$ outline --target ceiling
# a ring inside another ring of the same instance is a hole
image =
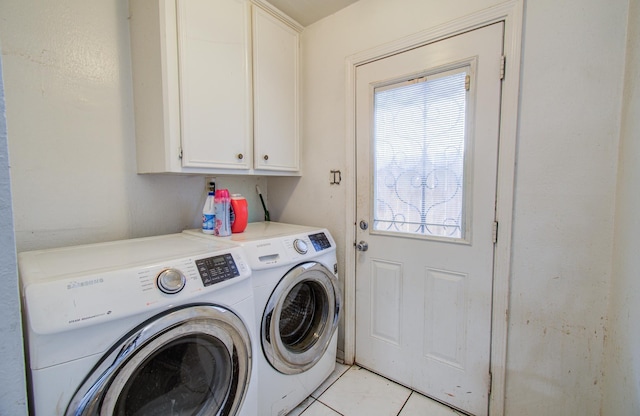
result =
[[[359,0],[266,0],[305,27],[350,5]]]

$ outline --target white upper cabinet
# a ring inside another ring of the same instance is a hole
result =
[[[255,169],[299,171],[299,132],[298,49],[298,32],[283,23],[273,15],[258,7],[253,7],[253,38],[254,142],[254,165]]]
[[[218,168],[251,169],[251,142],[252,122],[250,46],[251,47],[249,3],[237,0],[177,0],[177,20],[179,80],[182,150],[182,166],[186,168]]]
[[[246,0],[130,0],[132,54],[138,173],[164,172],[218,174],[296,175],[300,174],[298,58],[298,31],[295,24],[289,24],[286,17],[271,8],[265,9]]]

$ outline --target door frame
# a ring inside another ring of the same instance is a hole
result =
[[[348,246],[345,251],[344,307],[344,360],[346,364],[353,364],[355,359],[355,292],[356,250],[350,246],[356,239],[356,125],[355,121],[356,109],[356,68],[361,65],[401,52],[501,21],[505,22],[504,44],[505,66],[505,76],[502,84],[496,205],[496,220],[499,224],[494,254],[493,289],[490,366],[491,378],[489,404],[489,415],[502,416],[504,411],[509,302],[509,286],[516,153],[522,31],[524,0],[511,0],[404,38],[346,57],[346,108],[345,155],[351,170],[345,180],[346,190],[345,241]]]

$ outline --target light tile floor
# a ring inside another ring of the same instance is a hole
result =
[[[332,375],[307,399],[291,412],[287,416],[455,416],[463,416],[463,414],[441,404],[398,384],[358,366],[347,366],[336,362],[336,368]]]

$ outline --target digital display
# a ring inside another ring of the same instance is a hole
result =
[[[316,251],[320,251],[331,247],[331,244],[327,237],[324,233],[316,233],[318,234],[309,235],[309,238],[313,245]]]
[[[202,281],[205,287],[239,276],[240,274],[232,255],[227,253],[227,254],[196,260],[196,264]]]

